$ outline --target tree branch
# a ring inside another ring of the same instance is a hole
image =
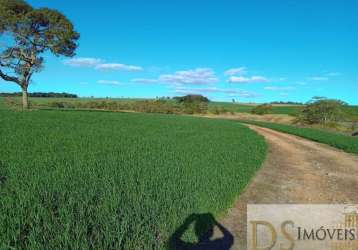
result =
[[[21,86],[21,83],[19,78],[11,76],[9,76],[2,72],[0,68],[0,76],[3,80],[7,81],[14,82]]]
[[[14,48],[9,48],[10,51],[9,51],[8,55],[1,55],[0,58],[3,59],[7,59],[12,57],[14,50]]]

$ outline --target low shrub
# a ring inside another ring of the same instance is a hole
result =
[[[310,124],[319,124],[326,125],[332,123],[336,123],[336,122],[344,120],[345,116],[346,116],[344,108],[348,105],[340,100],[328,99],[321,97],[315,97],[302,109],[300,114],[298,117],[301,123]]]
[[[217,115],[224,114],[228,112],[229,112],[229,110],[222,106],[212,106],[210,109],[210,113]]]
[[[268,104],[263,104],[259,105],[252,109],[251,112],[253,114],[262,115],[270,113],[270,112],[272,109],[273,108],[272,105]]]
[[[190,103],[185,103],[183,104],[184,110],[183,110],[185,114],[202,114],[207,113],[208,107],[207,103],[203,102],[188,102]]]

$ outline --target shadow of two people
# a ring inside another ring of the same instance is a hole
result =
[[[169,248],[173,250],[224,250],[229,250],[234,242],[234,237],[228,230],[215,220],[214,216],[209,213],[204,214],[193,214],[188,217],[184,222],[174,233],[169,240]],[[198,242],[196,243],[192,243],[186,242],[181,239],[184,234],[189,228],[194,222],[194,229]],[[222,233],[223,237],[216,239],[211,239],[214,233],[214,227],[217,227]]]

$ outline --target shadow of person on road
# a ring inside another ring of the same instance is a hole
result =
[[[205,214],[193,214],[188,217],[185,221],[174,233],[169,240],[169,248],[173,250],[229,250],[233,244],[234,240],[233,236],[228,230],[215,220],[212,214],[207,213]],[[192,243],[186,242],[181,239],[184,234],[189,228],[194,222],[194,229],[198,242],[196,243]],[[223,237],[216,239],[211,239],[214,233],[214,227],[217,227],[222,233]]]

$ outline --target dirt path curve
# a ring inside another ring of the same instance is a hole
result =
[[[234,205],[229,211],[226,217],[221,220],[222,224],[234,235],[235,241],[233,248],[242,250],[246,249],[246,204],[253,204],[261,203],[272,204],[283,204],[296,203],[305,204],[358,203],[358,156],[345,153],[328,146],[310,141],[302,138],[268,129],[251,125],[247,125],[252,129],[264,136],[268,144],[268,154],[263,166],[258,172]]]

